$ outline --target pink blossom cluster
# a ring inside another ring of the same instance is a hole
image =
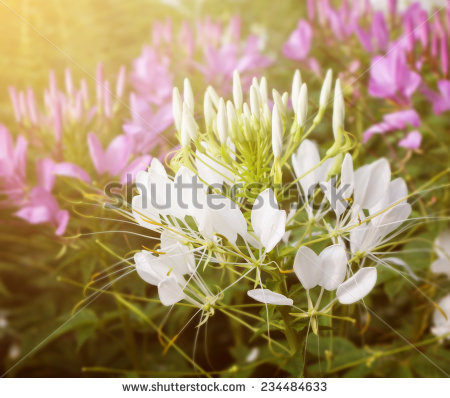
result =
[[[424,100],[430,103],[435,114],[439,114],[450,110],[449,56],[448,51],[450,32],[450,2],[446,1],[447,6],[430,12],[424,9],[420,3],[415,2],[402,11],[395,0],[386,1],[387,13],[373,8],[370,1],[352,2],[343,0],[339,7],[333,7],[329,0],[308,0],[308,19],[302,19],[283,46],[283,56],[301,63],[317,74],[321,75],[317,53],[326,52],[328,60],[337,61],[344,72],[341,77],[353,90],[356,99],[366,91],[370,97],[384,99],[390,109],[383,117],[382,121],[371,126],[364,132],[363,139],[366,143],[374,134],[383,134],[399,130],[406,131],[406,135],[398,141],[399,146],[412,150],[419,149],[423,137],[417,129],[421,124],[420,115],[414,107],[414,102]],[[423,76],[432,76],[433,80],[427,81]],[[370,63],[363,64],[365,59],[370,59]],[[367,72],[369,76],[367,84],[365,77]],[[351,80],[345,77],[352,76]]]
[[[240,73],[244,88],[248,88],[253,77],[260,75],[261,71],[270,66],[274,61],[268,56],[263,54],[264,40],[261,35],[250,35],[244,38],[241,32],[241,21],[239,17],[232,17],[227,25],[207,18],[199,20],[192,24],[186,21],[182,23],[178,29],[174,28],[170,20],[154,23],[151,44],[145,45],[140,56],[134,60],[130,78],[134,91],[130,96],[131,118],[123,126],[125,133],[135,141],[137,151],[143,154],[156,145],[164,143],[161,133],[173,124],[171,103],[172,97],[172,89],[177,80],[189,75],[192,82],[197,75],[202,84],[211,85],[223,95],[231,90],[234,69]]]
[[[15,215],[32,224],[48,223],[54,226],[56,235],[63,235],[70,217],[68,211],[61,208],[53,192],[56,176],[71,177],[88,184],[104,175],[118,177],[125,183],[128,175],[133,179],[137,172],[148,166],[152,160],[150,155],[135,156],[133,149],[133,141],[124,134],[114,137],[105,150],[97,135],[89,130],[102,125],[115,117],[125,90],[125,68],[121,68],[117,78],[115,90],[111,91],[111,84],[103,77],[103,66],[97,67],[95,99],[91,101],[86,80],[82,78],[79,89],[75,86],[70,69],[65,70],[65,90],[60,89],[54,72],[50,72],[50,83],[43,95],[43,107],[40,107],[33,90],[19,91],[12,87],[9,89],[18,130],[24,133],[17,137],[15,144],[10,131],[4,126],[0,127],[1,150],[0,155],[0,192],[3,196],[2,207],[17,208]],[[71,156],[70,145],[84,146],[81,152],[90,154],[90,160],[78,159],[74,162],[69,160]],[[34,165],[35,175],[27,175],[28,164]],[[72,143],[66,144],[70,134]]]

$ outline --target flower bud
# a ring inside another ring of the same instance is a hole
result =
[[[333,132],[335,139],[338,137],[338,130],[344,128],[345,108],[344,101],[340,81],[338,78],[335,85],[334,96],[333,113],[332,124]]]
[[[175,125],[177,131],[180,132],[181,128],[183,105],[181,97],[179,91],[177,87],[173,87],[172,103],[172,107],[173,117]]]
[[[287,109],[289,98],[289,94],[286,92],[284,92],[281,97],[283,104],[285,109]]]
[[[281,118],[280,113],[276,104],[273,109],[272,116],[272,147],[275,158],[280,158],[282,149],[283,133],[283,127]]]
[[[219,102],[219,97],[218,95],[212,86],[208,86],[206,90],[210,97],[213,103],[217,110]]]
[[[319,102],[319,108],[326,108],[329,98],[331,90],[332,80],[332,71],[333,70],[329,69],[326,74],[321,90]]]
[[[198,127],[193,116],[191,111],[186,103],[183,103],[182,119],[181,126],[181,146],[185,147],[190,144],[190,140],[194,140],[198,134]]]
[[[227,108],[228,130],[230,135],[233,139],[236,137],[238,126],[238,121],[235,109],[232,102],[231,101],[227,101],[226,108]]]
[[[260,106],[258,89],[253,85],[250,88],[250,102],[251,114],[258,120],[260,116]]]
[[[268,96],[267,79],[264,77],[262,77],[260,81],[259,87],[260,97],[262,107],[264,107],[264,105],[268,104]]]
[[[226,109],[224,100],[221,97],[219,104],[219,106],[217,116],[217,130],[219,138],[221,144],[225,144],[228,136],[228,123]]]
[[[297,106],[296,110],[297,122],[300,127],[303,127],[306,121],[307,116],[308,104],[308,96],[307,87],[305,83],[303,83],[300,89],[300,92],[298,97]]]
[[[302,82],[301,75],[299,70],[296,70],[294,74],[292,85],[291,96],[292,106],[294,110],[297,109],[298,96],[300,91],[300,89]]]
[[[212,101],[208,91],[206,91],[204,97],[204,112],[205,124],[207,132],[208,132],[212,130],[213,122],[214,121],[216,117],[216,113],[213,107]]]
[[[242,109],[243,97],[241,82],[240,78],[239,73],[236,69],[233,73],[233,99],[236,109],[240,110]]]
[[[184,78],[184,86],[183,95],[184,101],[188,106],[192,113],[193,111],[194,113],[194,105],[195,105],[193,92],[192,89],[190,82],[188,78]]]
[[[280,95],[278,91],[274,89],[272,92],[273,100],[275,105],[278,109],[282,117],[285,117],[286,115],[286,108],[281,96]]]

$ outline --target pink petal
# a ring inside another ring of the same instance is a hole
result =
[[[124,184],[130,182],[134,182],[136,176],[139,171],[145,171],[150,164],[152,157],[149,155],[145,155],[137,158],[126,167],[123,171],[121,177],[121,183]]]
[[[88,173],[83,169],[77,165],[67,162],[62,162],[54,165],[54,174],[64,176],[76,178],[81,180],[85,182],[90,182],[90,177]]]
[[[70,216],[68,211],[66,210],[60,210],[57,215],[56,218],[56,222],[57,228],[55,232],[56,235],[59,236],[63,235],[66,229],[69,219]]]
[[[422,141],[422,135],[416,130],[410,132],[407,136],[398,142],[398,146],[413,150],[417,150],[420,146]]]
[[[106,169],[106,161],[104,151],[97,137],[94,133],[88,133],[88,143],[91,159],[98,174],[104,173]]]
[[[109,145],[106,151],[105,156],[105,167],[109,174],[112,176],[118,175],[120,171],[124,169],[128,162],[128,160],[132,153],[132,148],[133,144],[131,138],[125,135],[120,135],[115,138]]]
[[[51,191],[54,185],[55,179],[54,169],[55,163],[49,158],[45,158],[47,159],[38,160],[37,165],[37,172],[38,176],[39,186],[49,192]]]

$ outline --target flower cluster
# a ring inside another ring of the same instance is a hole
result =
[[[133,198],[132,206],[133,216],[140,225],[160,234],[160,243],[135,255],[136,270],[145,281],[157,286],[161,302],[165,305],[172,305],[183,299],[197,306],[205,314],[218,307],[227,290],[239,283],[247,285],[249,297],[265,304],[293,306],[301,311],[291,314],[298,318],[311,317],[315,333],[317,329],[316,317],[327,313],[337,300],[342,304],[352,304],[364,298],[376,285],[378,264],[388,264],[377,256],[377,249],[387,243],[409,216],[412,207],[406,202],[408,196],[406,184],[401,178],[391,180],[390,164],[383,158],[354,170],[352,157],[348,152],[352,146],[350,135],[344,129],[344,101],[339,79],[334,86],[333,126],[334,142],[321,159],[318,147],[308,138],[324,116],[332,88],[332,73],[328,72],[321,91],[318,110],[312,121],[308,118],[308,90],[298,71],[294,75],[291,95],[273,90],[270,102],[266,78],[254,79],[250,87],[248,101],[244,99],[239,74],[234,72],[232,100],[221,99],[211,87],[206,91],[204,99],[204,124],[201,128],[194,117],[194,101],[189,81],[185,80],[183,101],[177,87],[173,91],[173,112],[181,148],[168,165],[175,174],[172,179],[162,163],[154,158],[149,169],[137,175],[138,195]],[[209,269],[226,269],[235,276],[228,286],[217,286],[214,292],[203,282],[202,275]],[[302,310],[296,296],[290,297],[286,290],[287,274],[295,273],[307,296],[308,310]],[[335,298],[319,308],[324,291],[336,292]],[[310,291],[318,286],[321,291],[314,305],[310,296]],[[316,247],[322,247],[320,254],[316,254]],[[292,105],[293,115],[287,105]]]
[[[367,91],[370,97],[384,100],[389,110],[382,115],[382,122],[376,123],[366,129],[362,135],[365,143],[375,134],[384,134],[397,131],[404,131],[406,135],[398,141],[398,146],[417,151],[422,143],[422,134],[417,128],[421,127],[421,118],[426,116],[425,111],[419,116],[417,111],[423,107],[416,103],[424,100],[430,103],[435,114],[440,114],[450,110],[450,90],[448,55],[450,9],[445,1],[440,4],[435,4],[436,8],[430,14],[431,2],[415,2],[407,7],[394,1],[389,1],[386,10],[377,10],[380,2],[360,2],[351,8],[348,1],[343,1],[340,7],[333,7],[328,0],[321,0],[317,2],[308,2],[308,20],[302,19],[283,46],[283,53],[287,58],[300,62],[316,74],[321,75],[320,62],[311,48],[339,46],[347,53],[348,64],[341,67],[342,71],[341,77],[346,85],[345,89],[352,92],[356,101]],[[351,48],[345,45],[350,41],[355,44]],[[369,75],[368,84],[364,78],[367,71]],[[370,58],[370,65],[365,61]]]
[[[3,204],[9,208],[19,208],[14,214],[32,224],[48,223],[54,226],[56,235],[64,235],[70,216],[68,210],[62,209],[52,192],[56,181],[56,176],[70,177],[86,184],[101,180],[103,175],[107,175],[111,178],[118,176],[123,183],[133,179],[138,170],[147,167],[151,160],[150,155],[135,156],[133,141],[125,135],[116,136],[104,151],[97,134],[91,131],[98,130],[103,140],[108,138],[109,132],[105,131],[118,117],[125,88],[125,68],[121,68],[117,77],[115,91],[112,91],[110,82],[104,78],[102,64],[97,67],[95,100],[91,101],[87,81],[83,78],[78,89],[68,68],[65,72],[65,89],[60,89],[54,71],[50,73],[49,87],[43,91],[43,107],[39,106],[33,90],[19,91],[11,86],[9,90],[17,124],[15,128],[21,132],[14,146],[13,137],[7,128],[2,125],[0,132],[3,149],[0,168],[1,178],[0,184],[1,192],[8,198]],[[35,166],[35,177],[26,174],[27,164]],[[85,154],[90,153],[90,160]]]

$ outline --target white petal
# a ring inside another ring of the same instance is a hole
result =
[[[274,193],[271,189],[267,189],[258,195],[251,213],[251,221],[254,232],[268,252],[272,250],[275,246],[282,238],[285,232],[286,212],[279,209]]]
[[[386,209],[393,204],[399,202],[399,204],[406,202],[407,190],[407,186],[405,182],[402,178],[397,178],[389,183],[388,189],[385,195],[372,207],[371,207],[369,211],[371,215],[375,214],[380,211]]]
[[[133,216],[138,224],[142,226],[151,230],[157,230],[159,227],[152,222],[160,223],[161,222],[159,214],[151,205],[149,198],[147,194],[137,195],[132,198],[132,212]]]
[[[438,303],[440,307],[446,315],[447,319],[443,316],[443,314],[436,308],[433,315],[433,319],[434,327],[430,329],[434,335],[439,336],[450,333],[450,294],[441,299]],[[448,335],[446,339],[449,339]]]
[[[351,197],[353,190],[353,184],[354,178],[352,157],[347,153],[342,163],[341,170],[341,179],[339,187],[332,185],[332,180],[321,182],[321,187],[330,204],[338,217],[349,207],[349,203],[346,199]],[[325,178],[327,175],[329,170],[328,169]]]
[[[158,287],[158,291],[160,300],[163,305],[168,306],[172,305],[178,302],[184,298],[184,294],[182,289],[177,282],[176,278],[172,277],[167,277],[159,282]]]
[[[439,258],[433,262],[431,266],[431,270],[433,273],[440,274],[440,273],[445,274],[450,278],[450,262],[448,259],[444,258]]]
[[[320,161],[320,157],[318,149],[316,144],[312,140],[305,139],[298,148],[297,153],[292,155],[292,164],[297,178],[303,175],[316,166]],[[305,195],[307,195],[310,188],[319,182],[316,169],[308,174],[300,180],[300,184]]]
[[[336,295],[338,300],[341,304],[351,304],[356,302],[363,298],[372,290],[376,283],[377,277],[377,272],[376,268],[372,267],[366,267],[368,268],[363,268],[358,271],[349,279],[340,285],[337,289]]]
[[[316,254],[313,250],[303,245],[298,251],[295,257],[294,262],[294,271],[297,277],[305,289],[309,289],[313,288],[318,285],[321,281],[322,273],[321,263],[321,259]]]
[[[407,203],[402,203],[379,215],[372,219],[369,225],[369,228],[373,229],[373,233],[374,237],[373,240],[377,243],[383,238],[396,229],[408,218],[411,212],[411,206]]]
[[[437,257],[450,259],[450,229],[449,231],[448,229],[441,232],[436,239],[434,243],[435,245],[435,249],[438,256]]]
[[[375,205],[383,196],[387,191],[389,185],[391,174],[389,164],[386,159],[382,158],[370,164],[357,169],[354,175],[354,203],[363,209],[368,209]]]
[[[287,216],[285,211],[280,210],[276,210],[272,214],[268,221],[267,225],[262,234],[260,238],[262,244],[265,248],[267,252],[270,252],[280,241],[283,237],[285,233],[285,228]]]
[[[144,281],[148,283],[156,286],[162,279],[166,277],[166,274],[170,271],[170,267],[166,265],[161,257],[157,257],[147,251],[142,251],[134,254],[134,259],[137,273]]]
[[[214,234],[219,234],[225,236],[233,245],[236,241],[238,233],[243,236],[247,231],[247,223],[238,205],[230,199],[220,195],[207,195],[209,201],[203,209],[199,210],[195,217],[198,223],[199,228],[203,235],[210,239],[214,239]]]
[[[320,284],[323,288],[329,291],[335,290],[344,280],[347,268],[347,256],[345,250],[341,245],[336,244],[326,248],[320,253],[322,276]]]
[[[172,232],[168,230],[164,230],[161,234],[161,250],[166,253],[165,258],[166,256],[165,262],[173,268],[178,274],[182,275],[194,272],[195,270],[195,258],[193,253],[191,253],[189,247],[181,243],[180,240],[181,237],[176,235]]]
[[[351,252],[354,254],[359,251],[365,251],[366,246],[370,246],[368,239],[368,232],[370,231],[370,227],[366,224],[361,225],[356,227],[351,230],[350,235],[350,244]]]
[[[344,158],[341,169],[341,177],[340,188],[344,189],[342,197],[347,198],[351,196],[353,191],[354,182],[354,178],[353,163],[351,155],[347,153]]]
[[[151,162],[151,164],[148,170],[148,173],[149,177],[157,176],[167,178],[167,173],[164,166],[157,158],[153,158]]]
[[[206,187],[200,180],[198,176],[189,169],[181,165],[176,174],[174,180],[174,192],[175,197],[174,200],[178,202],[177,206],[182,214],[187,214],[193,216],[197,208],[204,203],[206,196]]]
[[[267,289],[254,289],[247,292],[248,296],[252,298],[257,301],[267,304],[281,305],[285,305],[292,306],[293,304],[293,300],[288,298],[285,296]]]
[[[148,172],[144,171],[139,171],[136,175],[135,184],[136,182],[136,187],[141,194],[142,192],[142,191],[147,189],[148,183]]]
[[[195,162],[199,178],[208,185],[211,185],[217,187],[221,186],[225,181],[229,184],[233,183],[235,178],[232,172],[227,168],[223,165],[224,163],[220,156],[212,156],[211,154],[208,156],[196,150],[196,157]],[[217,158],[217,161],[213,160]]]

